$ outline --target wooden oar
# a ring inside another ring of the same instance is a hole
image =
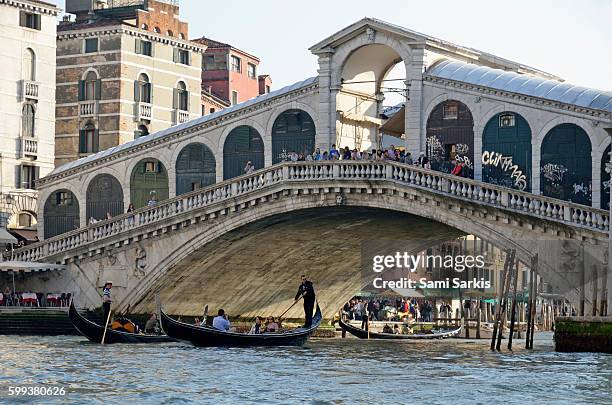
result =
[[[296,300],[295,300],[293,304],[279,316],[279,322],[281,321],[283,316],[294,306],[304,297],[301,294],[300,297]]]
[[[102,337],[101,344],[104,345],[105,337],[108,325],[112,311],[113,310],[109,309],[109,312],[105,323],[104,326],[103,336]]]

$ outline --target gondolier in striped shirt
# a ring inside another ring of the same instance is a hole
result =
[[[111,294],[112,283],[111,281],[107,281],[104,286],[103,289],[102,302],[103,300],[103,309],[104,313],[103,317],[103,321],[106,322],[111,309],[111,301],[112,303]]]
[[[313,285],[311,281],[309,281],[305,275],[301,275],[301,283],[296,294],[295,298],[296,302],[300,297],[303,297],[304,301],[305,323],[304,327],[310,327],[312,324],[313,313],[315,300],[315,293]]]

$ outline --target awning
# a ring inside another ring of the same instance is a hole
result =
[[[11,229],[10,228],[9,233],[17,237],[17,239],[21,241],[22,239],[24,242],[31,243],[38,242],[38,235],[36,230],[26,229]]]
[[[6,228],[0,228],[0,244],[16,244],[18,241],[15,237],[8,232]]]
[[[405,132],[405,107],[401,107],[401,109],[393,114],[379,129],[379,132],[397,137],[401,137]]]
[[[62,265],[47,263],[29,262],[21,261],[5,261],[0,263],[0,272],[11,273],[29,273],[51,271],[58,271],[63,270],[67,267],[64,265]]]

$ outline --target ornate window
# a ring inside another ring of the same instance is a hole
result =
[[[135,84],[135,101],[139,102],[150,103],[151,101],[151,84],[147,75],[142,72],[139,77]]]
[[[458,104],[455,102],[448,102],[443,105],[443,119],[458,119]]]
[[[508,127],[514,127],[515,125],[515,118],[514,114],[501,114],[499,120],[499,125],[501,128]]]
[[[87,123],[84,128],[80,131],[79,150],[80,153],[94,153],[98,152],[99,148],[99,138],[98,131],[92,123]]]
[[[22,113],[22,136],[31,138],[35,137],[35,109],[33,104],[27,103],[23,106]]]
[[[182,111],[189,111],[189,94],[187,90],[186,86],[184,82],[180,81],[177,86],[176,93],[176,108]]]

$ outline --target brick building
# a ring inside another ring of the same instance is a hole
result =
[[[202,116],[229,106],[237,104],[270,91],[271,85],[271,78],[267,75],[258,76],[258,68],[260,59],[229,44],[203,37],[192,41],[206,46],[206,51],[203,56],[202,69]]]
[[[188,40],[188,24],[179,20],[178,2],[169,0],[106,0],[100,1],[66,0],[66,12],[76,15],[76,21],[64,21],[58,26],[57,45],[56,165],[60,165],[142,136],[200,116],[201,76],[202,55],[207,47]]]

